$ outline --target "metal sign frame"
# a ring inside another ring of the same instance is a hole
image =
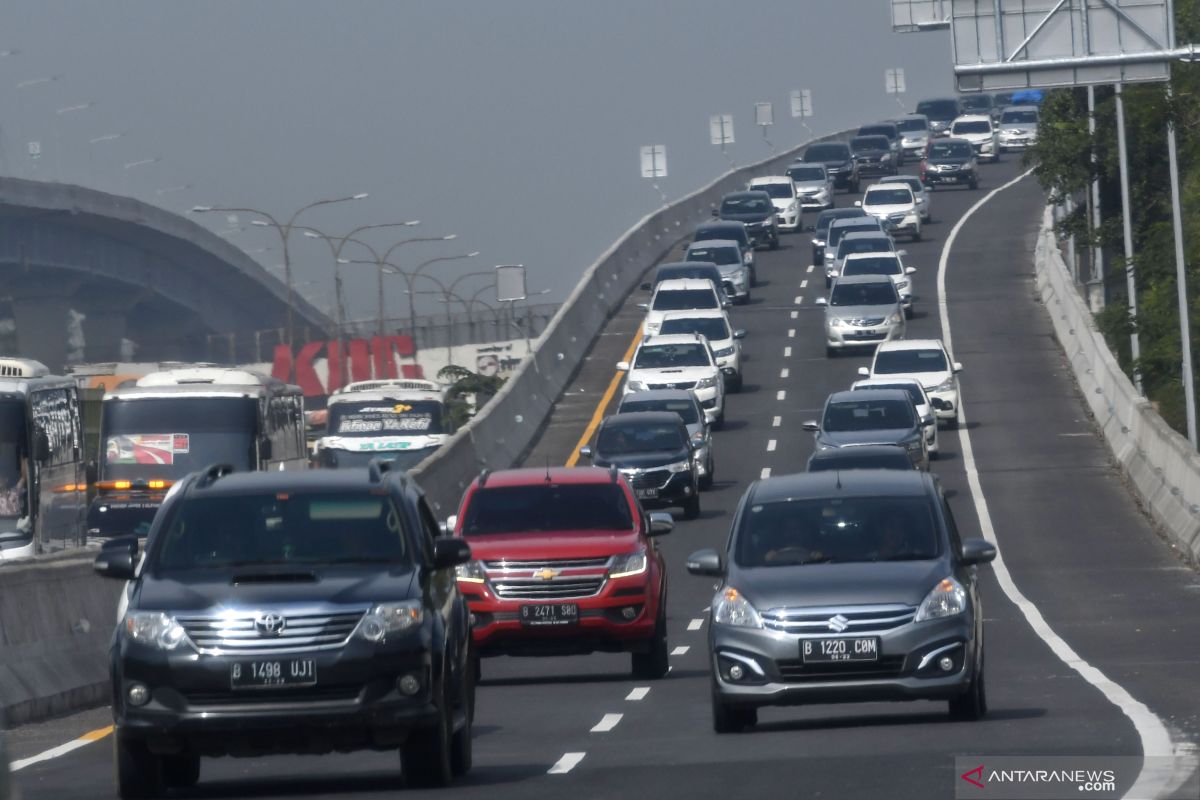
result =
[[[710,139],[712,144],[717,145],[724,146],[735,143],[733,123],[733,117],[729,114],[718,114],[710,116]]]
[[[667,158],[665,145],[650,145],[640,147],[640,158],[641,174],[643,178],[653,179],[667,177]]]
[[[790,100],[791,116],[795,118],[808,118],[813,116],[811,93],[811,89],[800,89],[791,91]]]
[[[495,269],[497,302],[513,302],[523,300],[527,298],[526,281],[526,270],[524,265],[496,265]]]
[[[949,12],[950,0],[892,0],[892,32],[907,33],[949,28]]]

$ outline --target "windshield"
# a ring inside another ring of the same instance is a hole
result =
[[[827,404],[821,426],[823,431],[832,433],[911,428],[914,424],[914,411],[911,402],[887,399],[863,401],[845,401]]]
[[[969,144],[962,142],[944,142],[932,144],[929,151],[928,157],[932,159],[944,158],[959,159],[965,159],[970,158],[973,154],[972,148]]]
[[[435,451],[438,447],[426,447],[417,449],[393,451],[351,451],[338,448],[322,448],[317,455],[317,467],[330,469],[363,468],[375,459],[391,462],[391,469],[410,470]]]
[[[875,469],[893,469],[912,470],[914,466],[906,451],[897,445],[888,449],[894,452],[882,453],[861,453],[862,448],[854,447],[827,450],[810,460],[808,464],[808,472],[834,470]]]
[[[700,343],[680,343],[642,346],[638,352],[633,367],[637,369],[656,369],[707,366],[711,365],[707,347]]]
[[[439,401],[423,400],[406,401],[394,400],[374,400],[368,401],[330,403],[328,410],[327,435],[338,436],[375,438],[393,436],[408,436],[444,433],[443,420],[443,406]]]
[[[686,256],[686,260],[712,262],[720,265],[741,264],[741,258],[737,249],[732,247],[689,247]]]
[[[699,424],[699,413],[695,402],[683,399],[665,399],[663,400],[639,400],[631,402],[622,402],[619,409],[619,413],[647,412],[652,411],[669,411],[678,414],[681,418],[685,425]]]
[[[826,143],[810,146],[804,153],[804,162],[841,162],[849,159],[849,151],[846,144],[839,143]]]
[[[1005,111],[1000,118],[1000,124],[1032,124],[1036,125],[1038,121],[1038,112],[1033,110],[1022,110],[1018,111]]]
[[[909,118],[900,120],[896,123],[899,131],[903,133],[912,132],[923,132],[928,130],[926,120],[918,118]]]
[[[177,478],[215,463],[228,463],[241,472],[257,467],[255,451],[258,428],[257,399],[241,397],[162,397],[156,398],[108,400],[102,403],[103,452],[101,466],[101,477],[108,480],[121,479]]]
[[[830,306],[862,306],[895,304],[897,300],[896,291],[891,281],[876,281],[865,283],[850,283],[840,282],[836,283],[831,294]]]
[[[914,406],[925,404],[926,400],[919,386],[915,383],[884,384],[873,384],[856,387],[856,391],[889,389],[903,391],[909,395]]]
[[[602,427],[597,439],[596,452],[606,457],[640,453],[673,452],[684,449],[686,445],[683,431],[678,425],[664,424],[642,424],[640,425],[611,425]]]
[[[828,236],[829,240],[828,247],[836,247],[844,235],[849,232],[868,231],[878,231],[879,227],[877,222],[869,222],[871,223],[855,224],[840,226],[830,226]]]
[[[959,105],[955,100],[933,100],[931,101],[922,101],[917,105],[916,112],[925,116],[930,119],[943,121],[952,119],[960,114]]]
[[[660,331],[661,334],[681,334],[698,333],[704,336],[711,342],[718,342],[730,338],[729,329],[724,319],[719,317],[701,317],[699,318],[685,318],[667,319],[663,321]]]
[[[875,150],[886,150],[891,148],[887,138],[882,136],[864,136],[851,138],[851,147],[854,151]]]
[[[866,213],[860,208],[854,208],[852,209],[836,209],[822,212],[819,216],[815,227],[816,231],[822,235],[828,233],[830,227],[835,220],[859,217],[865,217]]]
[[[773,206],[768,199],[759,197],[738,197],[723,199],[720,212],[723,215],[744,214],[764,214],[773,211]]]
[[[931,503],[923,497],[841,497],[832,499],[792,500],[750,505],[742,516],[734,551],[734,560],[741,567],[769,567],[824,563],[844,563],[901,560],[927,560],[939,557],[941,537]]]
[[[872,374],[899,374],[929,372],[947,372],[949,368],[945,354],[941,349],[927,349],[925,350],[886,350],[877,354],[872,370]]]
[[[302,493],[272,492],[183,499],[159,540],[153,570],[158,573],[187,570],[286,565],[311,566],[333,563],[393,563],[409,561],[401,516],[387,496],[362,493]]]
[[[465,537],[530,532],[562,532],[600,530],[628,531],[633,528],[633,513],[621,485],[615,483],[593,484],[566,484],[540,483],[535,485],[486,488],[474,492],[465,513],[462,530]]]
[[[954,124],[952,130],[953,135],[991,133],[991,123],[982,119],[977,121],[967,121],[959,122]]]
[[[719,224],[704,225],[697,228],[693,241],[697,242],[720,239],[737,241],[745,245],[750,241],[744,224],[740,222],[724,222]]]
[[[818,182],[826,180],[826,174],[824,168],[819,166],[801,166],[797,167],[790,167],[787,171],[787,175],[795,182]]]
[[[794,195],[794,190],[791,185],[782,183],[769,183],[753,186],[754,190],[759,191],[764,191],[773,198],[778,199],[791,199]]]
[[[912,204],[913,198],[911,190],[905,187],[897,188],[881,188],[868,191],[863,201],[864,205],[889,205]]]
[[[838,244],[837,258],[843,258],[848,254],[863,253],[891,252],[891,239],[879,236],[857,237],[843,236]]]
[[[869,275],[898,275],[903,273],[898,260],[894,255],[853,259],[844,263],[841,272],[842,276]],[[882,247],[872,252],[887,252],[887,247]],[[865,240],[869,244],[876,244],[875,240]],[[848,240],[842,244],[852,244]],[[859,249],[854,252],[867,252]]]
[[[881,135],[889,139],[894,138],[891,126],[862,126],[858,132],[859,136],[866,136]]]
[[[677,310],[718,308],[719,304],[714,293],[711,289],[683,289],[660,291],[656,294],[652,308],[656,310]]]
[[[960,103],[963,110],[980,111],[989,111],[993,106],[992,96],[987,94],[980,94],[976,95],[968,95],[961,98]]]
[[[21,400],[0,400],[0,518],[18,518],[26,515],[25,483],[22,479],[27,452],[26,439],[25,403]]]

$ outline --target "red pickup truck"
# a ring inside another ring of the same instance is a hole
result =
[[[632,653],[632,672],[639,678],[661,678],[669,669],[666,630],[666,569],[654,537],[670,532],[674,522],[668,513],[645,513],[624,477],[614,469],[590,468],[523,469],[481,473],[465,491],[457,516],[447,521],[454,534],[469,541],[474,560],[457,568],[458,587],[468,601],[477,656],[508,655],[573,655],[600,651]]]

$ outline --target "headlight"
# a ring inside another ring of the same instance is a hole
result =
[[[909,287],[909,281],[903,280],[896,283],[897,289],[904,289]]]
[[[473,560],[455,567],[455,574],[457,579],[464,582],[481,584],[486,582],[486,574],[481,563],[478,561]]]
[[[661,322],[646,322],[644,326],[647,333],[654,333],[659,330],[661,326]]]
[[[916,438],[903,443],[907,450],[911,453],[919,452],[922,448],[922,438]]]
[[[667,465],[666,468],[670,473],[680,473],[689,471],[692,467],[692,464],[690,460],[683,460],[685,461],[675,462]]]
[[[164,650],[174,650],[185,640],[186,634],[183,628],[171,617],[161,612],[135,612],[128,612],[125,618],[125,629],[128,636],[137,642]]]
[[[893,222],[901,222],[908,216],[909,212],[899,212],[888,215],[888,219]]]
[[[702,389],[713,388],[716,386],[717,378],[716,376],[711,376],[700,379],[696,384],[696,389]]]
[[[888,322],[894,325],[899,324],[902,320],[902,316],[900,312],[895,312],[889,317]]]
[[[955,380],[953,376],[950,376],[936,386],[932,391],[950,391],[955,389]]]
[[[644,381],[634,380],[628,380],[626,386],[626,387],[629,392],[639,392],[646,391],[646,385]]]
[[[847,327],[851,327],[847,321],[838,317],[831,317],[826,320],[830,328],[837,329]]]
[[[713,609],[713,623],[739,627],[762,628],[762,621],[757,611],[750,602],[743,597],[735,588],[729,587],[722,591]]]
[[[631,576],[644,573],[647,567],[647,559],[644,551],[631,553],[615,556],[609,570],[609,579]]]
[[[400,633],[420,626],[424,618],[424,610],[419,601],[405,601],[401,602],[379,604],[375,606],[361,620],[358,629],[359,635],[366,640],[377,643],[384,641],[389,633]]]
[[[719,358],[727,357],[733,355],[735,351],[735,347],[731,346],[730,347],[719,349],[714,351],[714,355]]]
[[[913,621],[917,622],[953,616],[962,613],[966,610],[967,597],[964,588],[952,577],[947,577],[938,583],[930,592],[921,605]]]

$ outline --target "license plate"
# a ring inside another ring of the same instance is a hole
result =
[[[579,616],[578,604],[550,604],[524,605],[520,607],[520,620],[522,624],[530,626],[559,626],[577,624]]]
[[[233,689],[249,689],[283,687],[299,687],[315,685],[317,681],[315,663],[314,659],[278,659],[234,662],[230,667],[231,685]]]
[[[812,639],[801,641],[801,656],[804,663],[870,662],[879,660],[879,641],[877,637],[863,637],[861,638]]]
[[[640,499],[652,499],[658,497],[659,491],[657,488],[641,488],[636,490],[636,496]]]

